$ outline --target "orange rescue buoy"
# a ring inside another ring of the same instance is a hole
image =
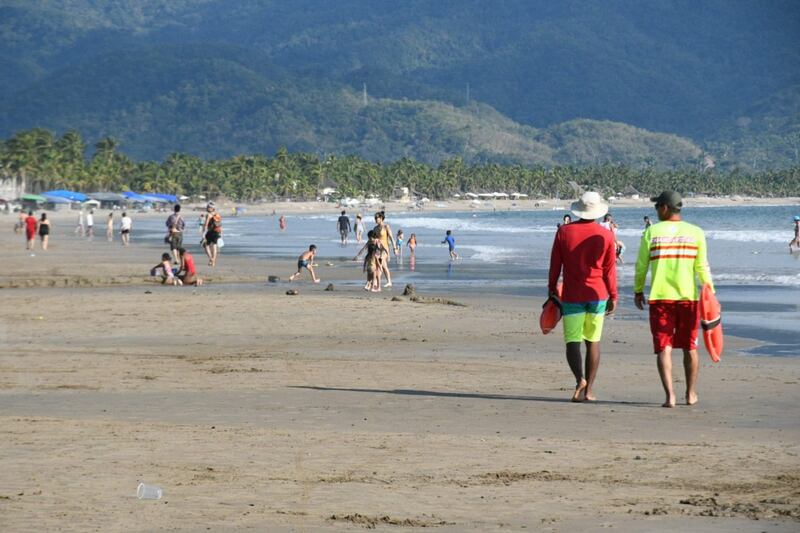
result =
[[[721,307],[709,283],[705,284],[702,289],[699,305],[700,313],[700,322],[703,332],[703,337],[705,346],[713,362],[719,362],[723,351],[723,332],[721,322]]]
[[[549,297],[543,305],[543,309],[540,318],[540,328],[543,334],[547,334],[556,327],[562,316],[562,311],[560,299],[562,294],[562,284],[560,281],[557,286],[557,297]]]

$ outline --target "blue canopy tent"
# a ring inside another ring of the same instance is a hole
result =
[[[122,195],[132,202],[139,202],[144,203],[150,201],[147,196],[130,191],[122,192]]]
[[[179,201],[178,200],[177,196],[169,194],[157,193],[152,193],[151,196],[162,198],[164,201],[172,203],[176,203]]]
[[[63,207],[72,205],[73,201],[67,198],[60,196],[51,195],[45,192],[42,196],[46,199],[44,203],[46,209],[53,210],[58,210]]]
[[[142,195],[141,196],[146,200],[142,200],[150,203],[154,203],[163,204],[168,203],[168,201],[161,197],[153,194],[146,194]]]
[[[71,201],[80,202],[86,201],[89,198],[84,194],[78,192],[66,190],[50,190],[52,191],[47,191],[41,194],[47,197],[57,197],[64,198]]]

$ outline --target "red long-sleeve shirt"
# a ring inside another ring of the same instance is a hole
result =
[[[563,273],[562,302],[573,303],[593,302],[610,299],[617,300],[616,261],[616,246],[613,233],[593,222],[582,221],[563,225],[557,231],[551,254],[548,287],[551,293],[555,292],[559,276]]]

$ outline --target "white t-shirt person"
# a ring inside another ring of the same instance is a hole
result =
[[[123,216],[121,219],[121,230],[124,231],[130,231],[132,226],[132,219],[128,216]]]

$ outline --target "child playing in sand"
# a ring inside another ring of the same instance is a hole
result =
[[[443,244],[447,243],[449,248],[449,254],[451,260],[456,260],[460,257],[455,250],[455,244],[454,239],[452,235],[452,231],[447,229],[445,240],[442,241],[442,245]]]
[[[177,276],[179,280],[184,283],[182,284],[199,286],[203,283],[202,279],[198,277],[193,257],[185,248],[182,247],[177,250],[180,258],[180,267]]]
[[[309,250],[300,255],[297,262],[297,272],[290,276],[289,281],[293,281],[300,276],[303,268],[306,268],[310,273],[314,283],[319,283],[320,279],[317,278],[313,268],[313,262],[315,258],[317,246],[313,244],[309,246]]]
[[[171,257],[169,253],[164,253],[161,258],[161,262],[153,267],[151,270],[151,276],[155,276],[159,268],[162,269],[162,284],[175,285],[183,285],[180,279],[176,277],[170,261]]]

